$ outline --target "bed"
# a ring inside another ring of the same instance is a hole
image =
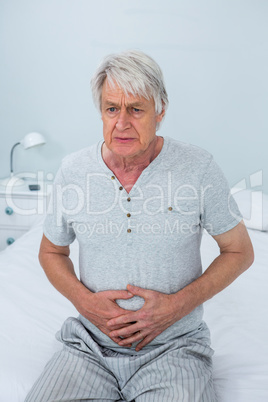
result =
[[[241,276],[230,286],[205,304],[205,320],[210,327],[214,352],[214,380],[219,402],[268,402],[268,322],[267,318],[268,300],[268,196],[263,196],[259,205],[260,199],[247,192],[238,192],[237,200],[244,216],[255,251],[255,261],[252,267]],[[72,305],[51,286],[39,265],[37,257],[42,231],[42,218],[32,228],[12,245],[0,253],[0,317],[1,323],[0,340],[0,402],[22,402],[31,386],[52,354],[62,346],[55,339],[54,335],[67,316],[76,316],[77,312]],[[204,268],[208,266],[218,253],[217,244],[208,234],[204,233],[201,249]],[[78,255],[78,246],[75,241],[71,247],[71,256],[77,267]]]

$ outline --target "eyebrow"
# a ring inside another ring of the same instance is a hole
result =
[[[144,103],[139,101],[134,102],[128,103],[126,105],[127,109],[129,107],[144,107]],[[104,101],[105,106],[111,106],[115,107],[120,108],[121,105],[120,105],[115,102],[109,100],[105,100],[107,101]]]

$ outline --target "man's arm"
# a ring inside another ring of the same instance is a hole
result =
[[[143,307],[139,310],[111,320],[107,324],[111,331],[110,336],[125,337],[118,343],[121,345],[140,341],[135,350],[139,350],[150,342],[167,328],[190,313],[195,308],[214,296],[229,285],[253,263],[254,255],[252,245],[244,223],[242,221],[234,228],[225,233],[215,236],[213,236],[220,248],[220,254],[200,277],[175,294],[169,295],[153,291],[131,286],[126,287],[132,294],[143,297],[145,301]],[[126,324],[130,326],[118,330],[113,326]],[[135,324],[129,325],[131,322]]]
[[[95,325],[108,336],[110,331],[107,327],[107,321],[115,317],[120,316],[128,311],[121,308],[116,304],[116,299],[128,299],[133,297],[127,290],[107,291],[93,293],[83,285],[77,277],[75,273],[72,261],[69,257],[70,253],[69,246],[56,246],[44,236],[43,236],[40,248],[39,257],[40,263],[52,285],[72,303],[81,314]],[[117,343],[120,339],[114,336],[113,340]],[[123,327],[119,324],[118,328]]]

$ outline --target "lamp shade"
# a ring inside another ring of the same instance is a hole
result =
[[[37,146],[45,144],[46,142],[42,134],[35,132],[31,132],[33,133],[28,133],[20,142],[24,149],[26,149]]]

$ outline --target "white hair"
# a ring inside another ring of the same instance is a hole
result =
[[[97,69],[91,80],[91,86],[94,103],[101,113],[102,91],[102,87],[106,78],[109,86],[114,87],[116,83],[126,95],[130,94],[134,96],[141,96],[147,99],[153,98],[155,103],[155,110],[157,115],[161,113],[163,109],[166,111],[168,106],[168,96],[166,91],[162,72],[159,66],[151,57],[140,51],[135,50],[131,50],[116,54],[112,54],[105,57]]]

